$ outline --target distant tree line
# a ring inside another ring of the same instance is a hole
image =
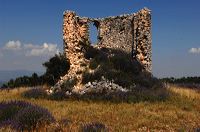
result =
[[[177,84],[200,84],[200,77],[188,77],[176,78],[172,77],[170,78],[162,78],[161,80],[165,82]]]
[[[38,77],[37,73],[33,73],[32,76],[27,76],[17,77],[19,78],[9,80],[8,82],[3,84],[1,88],[7,88],[24,87],[29,87],[41,85],[45,84],[53,86],[51,85],[53,85],[61,78],[59,77],[65,75],[68,71],[70,67],[70,64],[68,59],[66,59],[65,55],[64,55],[60,53],[58,56],[57,53],[54,57],[50,58],[47,62],[43,63],[43,65],[46,69],[46,71],[43,75],[39,76]]]

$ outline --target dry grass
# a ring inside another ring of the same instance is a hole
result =
[[[177,86],[171,86],[170,90],[169,88],[170,91],[179,95],[182,97],[186,97],[190,99],[200,99],[200,89],[194,89],[184,88]]]
[[[200,94],[198,91],[190,89],[176,87],[172,86],[168,90],[170,94],[169,98],[165,101],[159,102],[150,102],[128,103],[121,103],[99,102],[71,101],[56,101],[40,99],[26,99],[21,97],[21,93],[27,89],[25,88],[21,88],[18,90],[16,89],[8,91],[0,91],[0,101],[7,100],[23,100],[34,103],[49,109],[58,121],[64,119],[68,119],[72,122],[68,126],[64,127],[66,131],[76,131],[80,130],[81,125],[92,122],[100,122],[104,124],[108,127],[110,131],[131,131],[135,130],[140,131],[149,131],[147,130],[156,131],[160,130],[163,131],[180,131],[184,130],[189,131],[193,130],[196,128],[200,128]]]

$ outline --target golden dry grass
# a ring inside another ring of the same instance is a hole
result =
[[[58,121],[62,119],[68,119],[72,121],[65,129],[65,131],[76,131],[80,130],[80,126],[87,123],[94,122],[100,122],[104,124],[108,127],[110,131],[139,131],[149,131],[147,130],[156,131],[181,131],[183,130],[188,131],[192,131],[196,128],[200,128],[200,93],[196,90],[189,89],[172,86],[168,88],[169,94],[169,98],[165,101],[150,102],[128,103],[122,103],[100,102],[71,101],[56,101],[41,99],[26,99],[21,97],[21,93],[28,89],[24,88],[16,89],[8,91],[0,91],[0,101],[7,100],[24,100],[44,107],[51,111],[52,113]]]
[[[186,97],[192,99],[200,99],[200,89],[194,89],[184,88],[177,86],[171,86],[170,90],[169,88],[170,91],[179,95],[182,97]]]

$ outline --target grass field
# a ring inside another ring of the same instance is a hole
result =
[[[95,122],[99,122],[105,124],[108,129],[113,132],[120,131],[149,131],[193,131],[198,128],[200,128],[200,90],[190,89],[172,86],[167,89],[169,93],[169,97],[164,101],[149,102],[129,103],[121,103],[101,102],[71,101],[73,100],[65,101],[56,101],[41,99],[26,99],[21,96],[21,93],[28,89],[24,88],[16,89],[8,91],[0,91],[0,101],[17,100],[24,100],[32,103],[37,104],[46,108],[54,115],[58,122],[63,119],[67,119],[70,120],[69,126],[64,127],[65,131],[76,131],[80,130],[81,125],[88,123]]]

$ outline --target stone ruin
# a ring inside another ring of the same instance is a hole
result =
[[[67,75],[63,76],[57,83],[54,88],[58,87],[63,84],[65,80],[73,79],[75,77],[78,81],[74,87],[75,90],[80,90],[82,86],[81,82],[82,80],[82,73],[88,66],[90,60],[86,59],[84,55],[86,51],[85,48],[89,45],[99,49],[103,48],[107,48],[118,49],[129,54],[133,59],[138,61],[142,65],[143,70],[151,73],[152,67],[152,54],[151,25],[151,12],[148,8],[144,8],[136,13],[104,18],[95,18],[81,17],[77,16],[75,12],[71,11],[65,11],[63,15],[63,32],[64,50],[65,56],[69,59],[70,63],[70,68]],[[98,33],[97,38],[98,40],[97,45],[91,45],[90,36],[89,26],[92,22],[97,29]]]

